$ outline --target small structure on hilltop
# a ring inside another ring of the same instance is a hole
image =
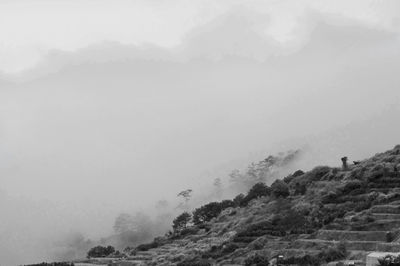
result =
[[[373,253],[369,253],[366,258],[366,266],[375,266],[379,265],[379,264],[378,260],[383,258],[388,255],[393,256],[399,256],[400,254],[400,253],[386,252],[371,252]]]
[[[342,166],[343,170],[347,170],[348,168],[347,162],[348,158],[346,156],[341,158],[342,164]]]

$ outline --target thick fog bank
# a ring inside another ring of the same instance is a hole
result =
[[[140,45],[114,40],[88,45],[85,49],[50,50],[35,67],[15,75],[4,75],[0,85],[0,186],[2,192],[0,198],[0,265],[11,265],[48,260],[66,260],[84,256],[90,246],[101,243],[111,243],[119,248],[148,240],[169,230],[171,221],[183,208],[192,208],[209,200],[232,196],[240,190],[230,190],[229,175],[235,169],[245,171],[251,162],[259,163],[270,155],[300,149],[301,153],[291,164],[282,165],[279,171],[264,181],[268,183],[297,169],[308,170],[317,165],[340,165],[340,157],[347,156],[352,160],[359,160],[390,148],[399,143],[400,124],[396,122],[399,116],[400,55],[399,34],[385,23],[379,25],[364,22],[358,15],[351,19],[322,12],[308,12],[293,23],[299,23],[300,37],[285,45],[259,29],[269,21],[266,16],[253,11],[240,12],[235,9],[199,25],[181,38],[175,46],[166,48],[153,43]],[[191,205],[183,205],[178,193],[188,189],[193,189]],[[225,188],[226,194],[220,195],[215,191],[216,185]]]

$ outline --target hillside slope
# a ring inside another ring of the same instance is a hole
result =
[[[263,265],[262,261],[274,260],[278,255],[283,255],[285,263],[295,262],[304,265],[318,265],[340,260],[349,259],[358,260],[363,263],[366,253],[372,251],[400,251],[400,144],[393,149],[342,168],[319,166],[308,172],[297,171],[281,180],[277,180],[269,187],[260,183],[254,186],[246,196],[241,195],[232,200],[205,205],[193,212],[192,220],[175,225],[173,233],[157,238],[151,243],[133,248],[127,248],[122,256],[110,264],[115,265],[257,265],[256,260]]]

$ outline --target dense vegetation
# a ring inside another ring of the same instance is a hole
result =
[[[202,206],[201,207],[196,209],[193,213],[193,223],[196,225],[202,224],[202,223],[210,221],[211,219],[216,217],[225,209],[236,206],[235,205],[235,203],[231,200],[224,200],[221,202],[212,202]]]
[[[105,246],[97,246],[90,249],[87,254],[87,257],[106,257],[116,252],[115,248],[111,246],[103,247]]]
[[[187,212],[185,212],[183,213],[174,219],[173,223],[173,227],[174,231],[180,231],[186,228],[191,219],[191,215]]]
[[[348,254],[346,244],[333,241],[320,246],[305,240],[313,240],[323,232],[340,230],[357,231],[363,236],[363,231],[391,231],[390,223],[385,224],[370,215],[370,210],[379,205],[392,203],[400,200],[400,191],[395,189],[400,187],[400,145],[393,150],[375,156],[370,159],[343,168],[320,166],[306,172],[299,170],[281,179],[277,179],[269,186],[264,182],[266,177],[273,175],[273,156],[257,164],[252,164],[244,175],[234,171],[231,175],[237,185],[242,177],[245,185],[249,185],[246,193],[239,194],[231,200],[214,201],[203,205],[190,212],[186,211],[177,216],[172,223],[173,231],[162,237],[156,238],[153,242],[137,246],[134,251],[145,251],[153,249],[149,254],[157,250],[164,252],[164,247],[175,248],[180,252],[169,260],[181,266],[212,265],[223,261],[227,263],[251,265],[268,265],[281,251],[302,250],[308,252],[291,253],[279,261],[279,265],[319,265],[344,259]],[[399,265],[400,257],[388,257],[380,262],[382,266]],[[398,237],[398,232],[388,232],[381,236],[379,241],[390,242]],[[311,243],[315,246],[307,246]],[[184,253],[185,248],[188,252]]]

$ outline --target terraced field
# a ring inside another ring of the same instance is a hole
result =
[[[208,230],[202,229],[190,235],[169,239],[164,243],[147,251],[132,251],[124,260],[117,260],[110,264],[115,266],[144,265],[175,265],[189,258],[200,260],[204,258],[213,265],[244,265],[244,261],[255,254],[272,258],[281,255],[288,258],[319,254],[323,250],[335,247],[343,243],[349,254],[347,259],[356,260],[361,265],[365,264],[366,255],[371,251],[400,252],[400,146],[396,146],[393,150],[378,154],[346,169],[325,167],[318,167],[308,172],[299,175],[287,177],[285,181],[290,190],[290,195],[283,199],[273,195],[254,199],[248,205],[227,209],[208,222]],[[307,188],[301,192],[296,191],[302,184]],[[291,223],[297,219],[304,222],[298,223]],[[315,224],[319,230],[311,228]],[[278,221],[285,221],[281,225]]]
[[[384,230],[365,230],[361,231],[343,230],[332,230],[322,229],[315,233],[310,235],[306,235],[293,241],[285,241],[269,238],[258,251],[271,257],[282,255],[286,257],[297,256],[303,256],[307,254],[315,255],[323,248],[334,246],[340,242],[344,242],[348,250],[354,259],[359,259],[364,262],[366,254],[372,251],[393,252],[400,252],[400,248],[399,235],[396,229],[400,227],[400,206],[397,202],[396,205],[387,204],[374,206],[362,215],[368,214],[376,219],[370,229],[381,228]],[[199,252],[207,249],[199,243],[194,244],[189,241],[180,241],[180,242],[169,244],[147,251],[137,252],[134,256],[130,256],[125,260],[133,265],[147,265],[152,262],[155,265],[172,265],[170,259],[184,257],[195,250]],[[220,261],[220,265],[233,265],[229,259]],[[121,262],[114,265],[123,265]],[[246,245],[249,243],[242,243],[241,244]],[[256,240],[261,237],[255,237]]]

